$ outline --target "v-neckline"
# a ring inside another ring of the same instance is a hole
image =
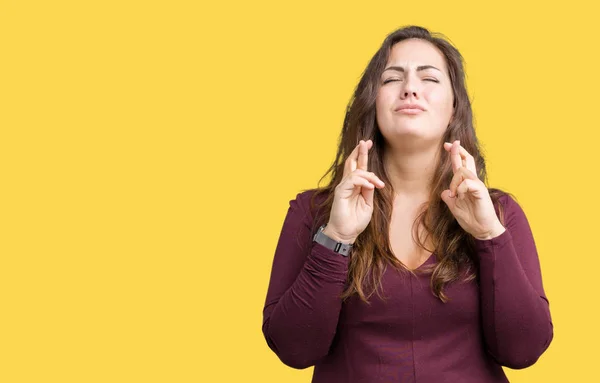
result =
[[[410,269],[408,270],[415,271],[416,271],[420,269],[426,265],[427,264],[432,262],[435,258],[435,252],[432,252],[427,259],[418,266],[415,268]]]

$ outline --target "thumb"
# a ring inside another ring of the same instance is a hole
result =
[[[441,193],[441,199],[447,204],[451,211],[453,210],[455,203],[455,198],[450,197],[450,191],[448,188]]]

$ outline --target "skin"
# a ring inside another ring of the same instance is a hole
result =
[[[400,200],[410,203],[421,200],[428,195],[429,182],[435,170],[435,159],[441,144],[451,158],[454,176],[449,186],[440,196],[463,229],[478,239],[485,240],[495,238],[505,231],[496,214],[486,186],[477,178],[474,158],[456,141],[452,143],[443,143],[442,138],[453,116],[453,93],[444,56],[437,48],[428,42],[417,39],[408,39],[394,45],[382,76],[376,102],[377,121],[386,145],[385,165],[389,170],[391,183]],[[374,187],[382,188],[386,185],[373,173],[368,170],[368,151],[374,142],[361,140],[346,160],[342,180],[336,188],[330,219],[323,233],[340,242],[353,243],[358,235],[365,229],[371,218],[373,206]],[[399,105],[415,104],[424,109],[418,113],[401,113],[395,110]]]
[[[394,190],[403,202],[412,205],[427,200],[429,192],[428,188],[436,166],[436,157],[439,153],[443,136],[452,118],[454,97],[451,83],[444,55],[431,43],[418,39],[408,39],[393,45],[384,70],[381,75],[376,102],[376,111],[378,127],[385,140],[384,162]],[[408,114],[394,110],[400,105],[415,104],[426,110],[418,114]]]
[[[428,146],[436,146],[445,132],[453,114],[453,91],[444,56],[435,46],[428,42],[418,39],[408,39],[394,45],[390,53],[385,69],[381,74],[376,103],[377,120],[380,131],[392,148],[413,154]],[[393,109],[403,104],[418,104],[425,111],[416,115],[401,113]]]
[[[456,140],[452,144],[444,142],[444,149],[451,155],[452,166],[454,175],[448,189],[444,190],[441,195],[442,200],[446,203],[462,228],[476,238],[482,240],[489,240],[502,234],[505,230],[497,216],[487,188],[483,182],[478,179],[474,158],[467,150],[460,146],[460,141]]]

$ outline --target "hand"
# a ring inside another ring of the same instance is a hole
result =
[[[476,238],[482,240],[491,239],[500,235],[506,230],[499,221],[487,188],[483,182],[478,179],[474,158],[460,145],[460,141],[456,140],[452,143],[444,142],[444,149],[450,153],[454,175],[449,188],[442,192],[441,198],[447,205],[461,227]]]
[[[374,145],[371,140],[366,141],[361,140],[352,152],[345,162],[343,177],[339,184],[335,187],[334,198],[328,224],[324,230],[324,234],[340,242],[353,243],[358,235],[366,228],[372,217],[374,191],[375,187],[384,188],[384,183],[373,173],[368,171],[368,150]]]

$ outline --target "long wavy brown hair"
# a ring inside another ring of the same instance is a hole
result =
[[[387,186],[382,189],[375,188],[373,213],[370,223],[355,241],[349,262],[347,287],[342,295],[343,300],[357,293],[362,300],[368,303],[368,299],[375,291],[380,292],[382,275],[388,264],[412,274],[417,272],[407,268],[394,255],[390,245],[389,232],[393,205],[394,191],[383,163],[384,153],[384,138],[379,130],[376,118],[376,98],[379,87],[379,80],[394,44],[409,38],[418,38],[429,42],[439,49],[445,57],[454,95],[454,116],[443,137],[444,141],[451,142],[458,139],[463,147],[474,157],[479,179],[488,185],[485,162],[474,129],[471,103],[466,89],[463,59],[458,50],[442,35],[418,26],[407,26],[389,34],[368,64],[348,104],[335,160],[318,184],[331,172],[332,176],[328,185],[317,188],[311,200],[311,208],[317,210],[313,223],[312,234],[316,233],[317,227],[328,221],[334,197],[334,189],[342,180],[345,160],[361,140],[373,140],[373,145],[368,154],[369,170],[375,173]],[[428,201],[413,223],[413,238],[419,247],[434,253],[438,261],[436,265],[420,268],[418,272],[431,273],[431,292],[443,302],[447,302],[448,298],[443,291],[446,284],[457,281],[468,281],[477,278],[477,271],[473,237],[462,229],[441,197],[441,192],[449,187],[453,174],[450,157],[441,153],[444,149],[440,144],[437,167],[431,183]],[[498,198],[507,192],[487,187],[500,220],[504,224],[503,210]],[[414,228],[420,225],[425,229],[426,236],[430,236],[434,249],[427,249],[420,235],[414,236]]]

